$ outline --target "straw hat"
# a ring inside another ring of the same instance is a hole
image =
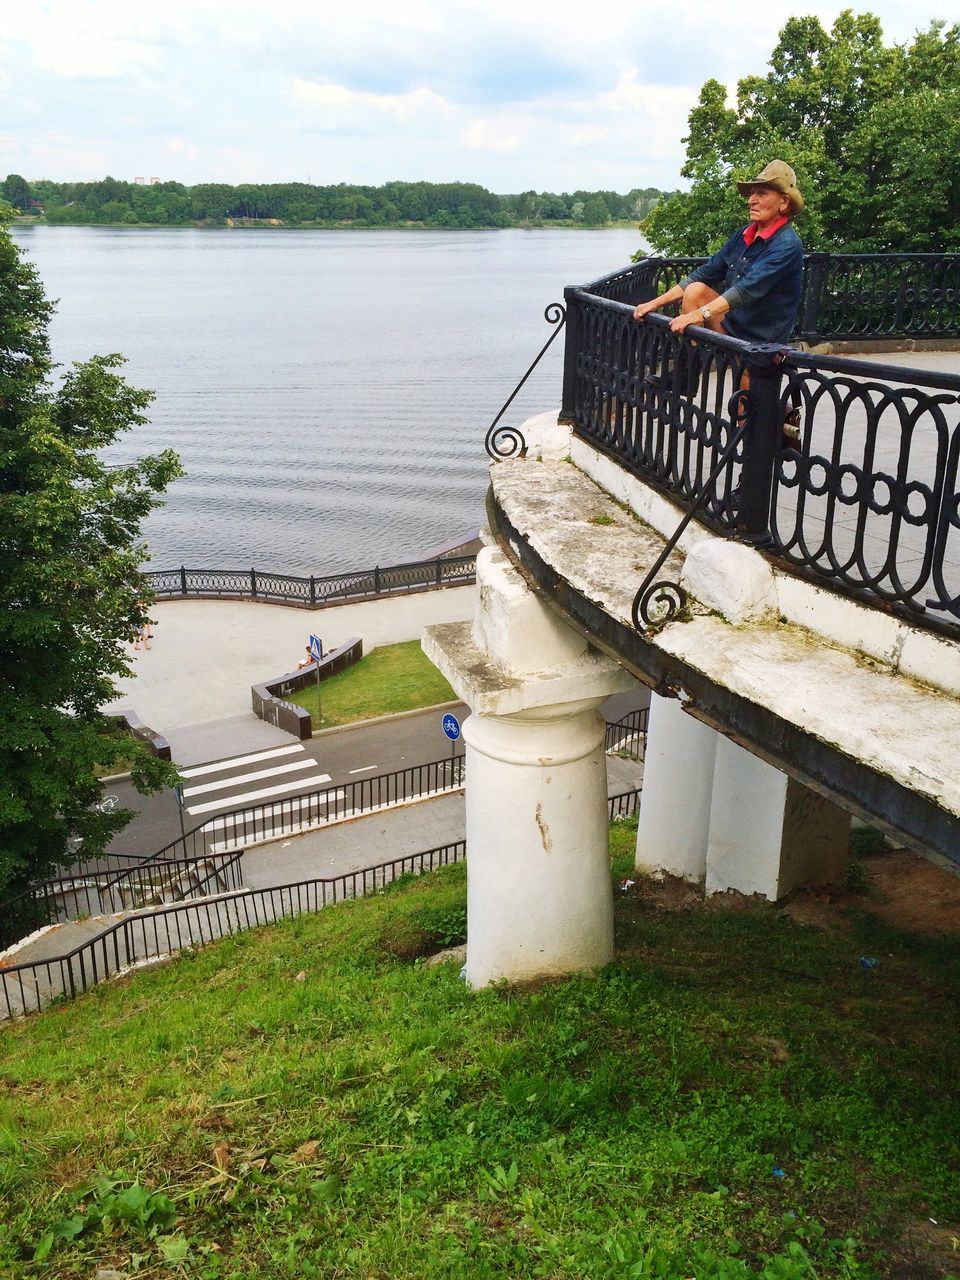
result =
[[[804,200],[796,185],[796,175],[792,167],[780,160],[773,160],[752,181],[737,181],[738,192],[745,198],[749,196],[751,191],[759,187],[768,187],[780,192],[788,198],[791,208],[791,214],[798,214],[804,208]]]

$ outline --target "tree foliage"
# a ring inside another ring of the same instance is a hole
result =
[[[497,195],[474,183],[390,182],[378,187],[346,185],[319,186],[303,183],[247,184],[201,184],[191,187],[174,182],[139,184],[108,178],[95,182],[60,183],[44,180],[28,183],[18,175],[9,175],[0,188],[22,212],[37,201],[47,222],[58,224],[222,225],[228,222],[279,222],[285,225],[383,227],[413,225],[449,228],[487,228],[577,222],[603,226],[609,219],[632,220],[644,216],[665,194],[654,188],[636,189],[624,195],[609,191],[554,194],[528,191],[515,195]]]
[[[738,83],[736,108],[727,106],[724,85],[708,80],[690,117],[683,176],[691,182],[690,190],[657,207],[640,227],[656,250],[678,254],[701,254],[715,250],[745,218],[734,180],[752,177],[774,156],[794,166],[807,207],[798,224],[806,247],[848,252],[953,251],[960,249],[960,26],[934,22],[909,44],[885,46],[880,22],[874,15],[843,11],[829,32],[812,16],[790,18],[782,29],[765,76],[749,76]]]
[[[129,673],[125,647],[145,619],[149,596],[140,563],[146,557],[138,526],[181,468],[170,450],[120,467],[103,463],[99,452],[143,418],[152,394],[129,386],[116,371],[123,359],[111,354],[73,365],[56,388],[46,330],[52,310],[35,272],[0,225],[0,892],[9,892],[69,861],[79,839],[87,855],[99,852],[130,815],[99,813],[96,766],[108,771],[121,757],[134,758],[134,780],[146,791],[171,780],[176,774],[130,737],[118,735],[99,708],[115,696],[115,677]]]

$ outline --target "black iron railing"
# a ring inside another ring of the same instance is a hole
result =
[[[0,904],[0,948],[36,929],[63,920],[134,908],[162,898],[197,897],[242,885],[242,847],[372,810],[454,790],[464,785],[465,756],[458,755],[392,772],[214,816],[177,837],[155,853],[146,856],[117,853],[79,865],[75,871],[36,884]],[[648,711],[641,708],[606,726],[605,750],[626,750],[643,759]]]
[[[199,947],[249,928],[261,926],[375,892],[403,875],[418,874],[463,860],[466,852],[464,840],[335,877],[307,880],[271,888],[247,889],[128,916],[67,953],[38,961],[8,965],[0,970],[2,990],[0,1017],[12,1017],[35,1011],[56,998],[73,997],[130,966],[173,953],[186,946]]]
[[[26,890],[0,904],[0,923],[4,942],[13,941],[38,928],[61,922],[198,897],[239,888],[242,883],[242,851],[226,853],[209,853],[194,857],[138,859],[129,869],[87,870],[81,874],[67,874],[36,883]]]
[[[59,914],[58,902],[70,903],[70,895],[60,893],[57,887],[70,880],[77,883],[77,902],[83,902],[82,880],[92,880],[89,914],[122,909],[154,897],[164,883],[172,896],[181,882],[185,893],[200,875],[206,887],[195,887],[190,896],[211,892],[222,867],[241,884],[240,871],[230,859],[245,846],[297,833],[323,824],[462,787],[464,780],[464,755],[458,755],[392,772],[251,806],[212,817],[179,836],[158,851],[119,868],[109,867],[110,858],[96,865],[103,870],[84,867],[82,875],[39,884],[0,904],[0,946],[14,941],[37,928],[67,917]],[[96,901],[104,906],[93,911]]]
[[[250,599],[268,603],[279,603],[307,608],[317,608],[437,587],[463,585],[473,581],[475,574],[475,555],[461,555],[326,576],[301,577],[257,570],[199,569],[181,568],[146,572],[145,576],[156,599],[201,598]]]
[[[818,581],[883,606],[919,624],[957,634],[960,617],[960,499],[957,492],[960,443],[960,376],[746,343],[698,327],[675,335],[662,314],[635,323],[630,303],[599,297],[589,290],[568,289],[563,413],[579,434],[639,477],[721,532],[744,538]],[[799,410],[799,440],[784,433],[785,418]]]
[[[236,933],[377,892],[403,875],[416,875],[464,860],[467,844],[462,840],[334,877],[309,880],[260,889],[245,889],[129,916],[68,952],[41,960],[0,967],[0,1017],[10,1018],[33,1012],[54,999],[72,997],[135,964],[170,954],[186,946],[197,947]],[[626,818],[639,810],[640,792],[634,789],[608,798],[609,820]]]
[[[811,344],[828,341],[898,338],[953,338],[960,335],[960,254],[909,254],[867,255],[812,253],[804,256],[804,284],[795,337]],[[591,294],[634,306],[670,289],[705,259],[701,258],[648,258],[584,286]]]
[[[464,755],[457,755],[400,770],[265,803],[261,803],[211,818],[203,826],[204,837],[213,848],[232,849],[300,832],[309,828],[458,789],[464,785]]]
[[[640,804],[640,790],[632,790],[627,792],[617,794],[608,798],[608,809],[610,821],[626,818],[638,812]]]
[[[645,751],[649,708],[645,707],[630,712],[616,722],[607,722],[605,730],[605,752],[624,752],[642,761]]]
[[[517,428],[511,425],[500,427],[499,423],[514,400],[562,329],[565,321],[565,310],[559,303],[551,303],[544,309],[544,318],[554,329],[491,423],[485,438],[485,447],[488,454],[495,458],[505,458],[526,455],[526,442]]]

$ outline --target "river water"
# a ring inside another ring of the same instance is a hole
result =
[[[61,363],[114,351],[125,353],[129,380],[157,392],[148,424],[127,434],[111,452],[116,462],[168,446],[178,450],[187,472],[143,527],[155,567],[248,568],[317,575],[417,558],[433,546],[482,522],[487,469],[483,438],[494,416],[552,330],[542,314],[568,283],[582,283],[624,265],[642,242],[637,231],[236,231],[38,227],[16,229],[14,238],[36,264],[49,296],[60,300],[50,331],[54,357]],[[562,335],[516,401],[507,422],[560,405]]]

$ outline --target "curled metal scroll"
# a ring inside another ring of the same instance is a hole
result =
[[[514,457],[525,457],[527,449],[526,442],[522,434],[518,428],[510,426],[497,427],[495,422],[488,431],[485,441],[485,448],[488,455],[496,460],[503,460]]]
[[[668,580],[659,580],[637,593],[632,605],[632,617],[635,628],[639,630],[653,627],[658,628],[673,620],[685,607],[688,599],[686,591],[678,584]]]
[[[520,380],[494,420],[485,436],[485,450],[494,461],[526,456],[527,445],[520,430],[515,427],[499,427],[498,424],[540,360],[563,327],[567,312],[561,303],[553,302],[545,306],[544,319],[555,328],[526,372]]]

